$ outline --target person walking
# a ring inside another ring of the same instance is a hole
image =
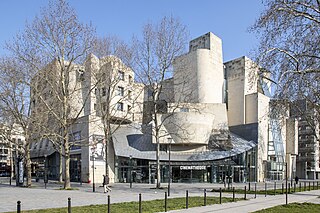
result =
[[[105,193],[110,191],[111,193],[111,189],[108,187],[109,181],[109,177],[107,175],[103,175],[103,181],[104,193]]]

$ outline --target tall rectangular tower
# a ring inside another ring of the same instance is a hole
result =
[[[224,79],[223,68],[222,45],[222,40],[210,32],[191,41],[190,41],[188,53],[177,58],[174,63],[174,80],[175,102],[204,103],[223,103],[223,89]]]

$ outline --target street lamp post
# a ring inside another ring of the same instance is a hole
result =
[[[168,177],[169,175],[168,180],[168,196],[170,196],[170,192],[171,176],[171,148],[172,138],[168,138],[167,141],[168,139],[169,147],[169,153],[168,160],[169,166]]]
[[[45,153],[44,158],[44,177],[45,189],[46,189],[48,181],[47,174],[47,156]]]
[[[287,190],[288,184],[288,179],[287,174],[288,176],[287,171],[287,162],[285,162],[285,170],[286,184],[286,206],[288,203],[288,188]]]
[[[249,178],[248,185],[248,190],[250,191],[251,186],[250,181],[251,181],[250,170],[251,170],[250,167],[250,161],[248,164],[248,180]]]
[[[95,155],[94,157],[95,152],[95,148],[93,148],[95,147],[91,148],[92,154],[92,159],[93,163],[92,168],[93,172],[92,176],[93,174],[92,178],[93,176],[93,189],[92,189],[94,193],[95,191],[95,164],[94,166],[95,160]]]
[[[130,188],[132,188],[132,155],[130,155],[129,158],[129,167],[130,171],[129,172],[130,184]]]
[[[12,184],[12,166],[13,168],[12,161],[12,156],[13,158],[12,153],[12,148],[10,145],[10,187]]]
[[[82,168],[81,170],[82,163],[82,159],[80,159],[80,165],[79,169],[80,173],[80,185],[82,185]]]

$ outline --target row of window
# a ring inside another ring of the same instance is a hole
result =
[[[116,105],[116,110],[119,111],[124,111],[124,103],[122,102],[118,102]],[[127,111],[130,112],[132,107],[130,106],[132,105],[127,105]],[[94,104],[94,110],[97,110],[97,106],[98,105]],[[103,106],[103,111],[107,110],[106,109],[106,107],[104,104]]]
[[[117,94],[118,96],[122,96],[123,98],[124,94],[124,87],[118,86],[117,89]],[[106,88],[104,87],[102,88],[101,89],[101,94],[102,96],[106,96]],[[132,91],[128,90],[128,99],[131,99],[132,97]],[[98,90],[98,89],[95,89],[95,93],[97,96]]]

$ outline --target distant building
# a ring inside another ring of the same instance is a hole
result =
[[[306,100],[294,101],[296,102],[291,103],[290,114],[291,117],[297,119],[298,123],[298,155],[296,161],[296,175],[301,178],[306,179],[319,179],[320,175],[320,169],[319,165],[320,159],[320,155],[319,148],[320,150],[319,139],[320,134],[319,115],[313,105]]]

